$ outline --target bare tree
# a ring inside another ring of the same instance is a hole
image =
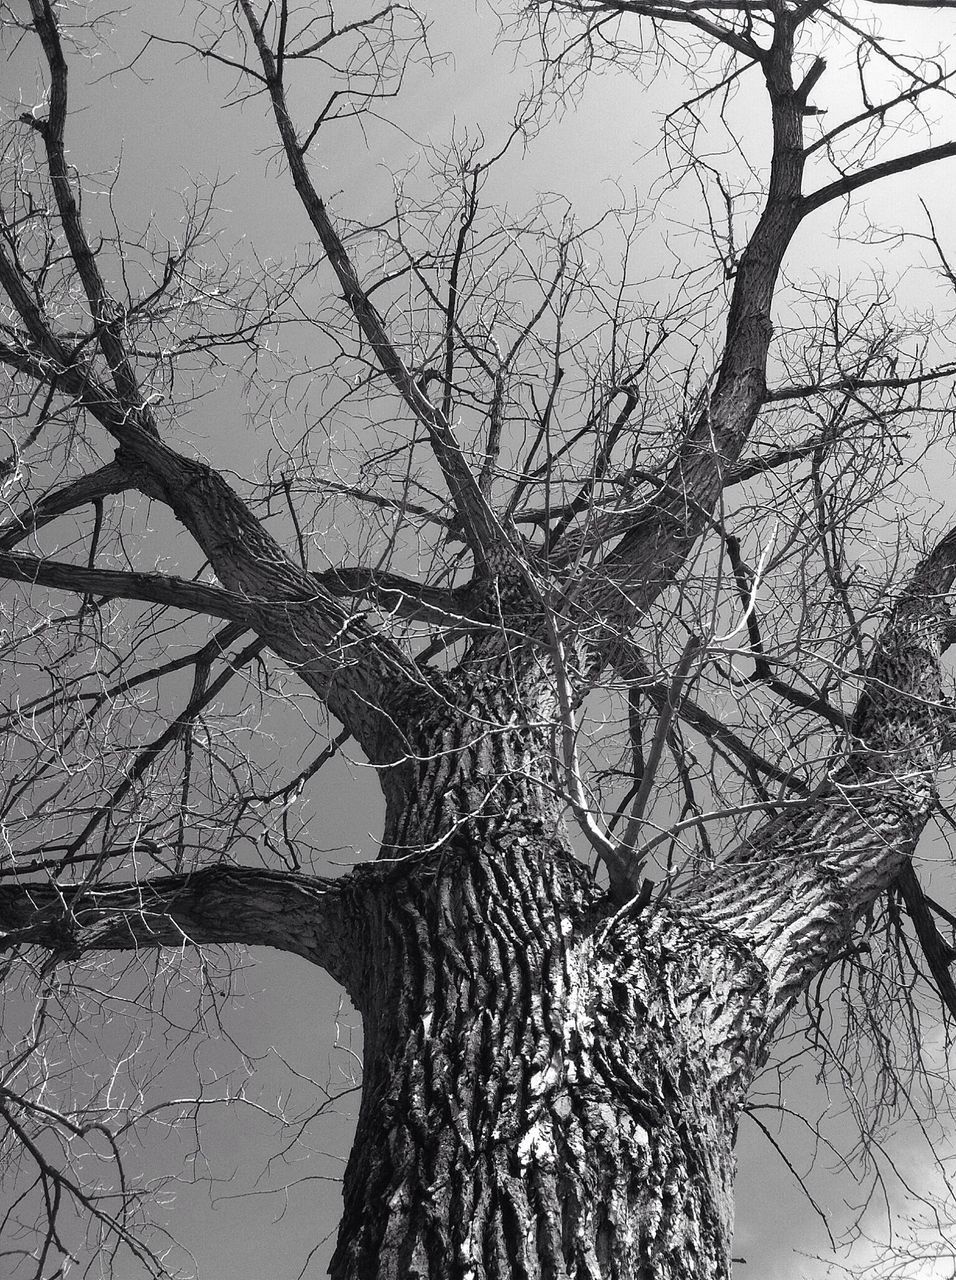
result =
[[[332,1274],[339,1277],[721,1277],[731,1274],[735,1130],[787,1018],[838,973],[850,1041],[872,1031],[891,1081],[907,1041],[920,1048],[911,981],[925,969],[944,1008],[956,1013],[946,910],[926,895],[912,864],[956,736],[941,658],[955,638],[956,535],[923,514],[952,427],[954,354],[924,302],[908,320],[885,268],[845,290],[821,273],[781,277],[789,246],[839,220],[848,262],[877,228],[852,221],[869,186],[956,156],[932,131],[951,105],[946,58],[879,29],[906,3],[531,0],[521,18],[522,58],[540,49],[539,78],[504,140],[457,143],[396,177],[394,207],[375,222],[334,214],[317,182],[316,149],[334,130],[376,120],[432,57],[425,18],[401,3],[340,17],[326,4],[195,4],[187,32],[155,34],[127,60],[129,74],[170,53],[203,60],[228,100],[271,113],[284,199],[300,202],[316,248],[281,267],[224,253],[214,193],[189,197],[177,233],[120,231],[121,177],[90,180],[69,133],[73,87],[108,90],[83,61],[114,21],[96,8],[31,0],[0,8],[12,66],[40,76],[39,105],[7,113],[0,215],[6,509],[0,535],[5,657],[18,678],[5,705],[0,910],[12,1052],[0,1082],[0,1107],[18,1170],[0,1252],[18,1275],[64,1275],[79,1215],[102,1271],[171,1274],[165,1248],[136,1227],[147,1191],[124,1175],[123,1146],[152,1110],[146,1079],[123,1091],[135,1035],[99,1064],[82,1049],[91,963],[118,952],[134,957],[157,1016],[165,1016],[158,967],[222,943],[277,948],[327,970],[363,1015],[365,1075]],[[660,140],[670,183],[647,217],[630,199],[586,230],[552,200],[523,217],[492,203],[494,174],[605,61],[627,71],[683,70]],[[380,856],[330,877],[318,819],[297,821],[293,804],[349,743],[385,797]],[[227,368],[244,375],[253,420],[272,450],[255,479],[233,483],[190,443],[186,415],[216,393],[225,419],[242,413]],[[692,189],[698,234],[670,241],[671,277],[634,265]],[[45,1042],[53,1026],[73,1034],[76,1070],[95,1076],[88,1103],[76,1105]],[[893,238],[954,279],[929,209],[922,224]],[[204,1105],[244,1101],[236,1094],[182,1101],[177,1110],[195,1126]],[[292,366],[273,400],[277,342]],[[740,123],[761,110],[767,138]]]

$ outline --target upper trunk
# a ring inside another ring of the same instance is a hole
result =
[[[437,838],[433,819],[451,793],[472,812],[491,778],[466,751],[472,769],[432,779],[438,787],[417,798],[401,828],[408,853],[417,819],[429,815],[420,849],[370,896],[364,967],[353,994],[366,1022],[365,1081],[357,1134],[345,1180],[345,1212],[331,1273],[339,1278],[625,1277],[724,1277],[731,1272],[733,1129],[761,1045],[763,971],[730,936],[657,908],[642,917],[614,910],[573,855],[538,787],[512,779],[506,804]],[[500,731],[481,740],[505,752],[510,734]]]
[[[933,780],[952,720],[940,688],[941,653],[953,630],[932,600],[952,579],[956,539],[950,536],[922,563],[876,645],[848,759],[815,793],[770,817],[714,866],[691,867],[669,902],[615,906],[573,854],[560,822],[541,710],[519,696],[513,676],[461,682],[409,733],[416,787],[389,819],[385,859],[367,872],[359,924],[364,953],[350,987],[366,1027],[366,1076],[358,1129],[346,1176],[345,1211],[332,1273],[339,1280],[416,1276],[436,1280],[537,1277],[709,1280],[730,1275],[734,1131],[742,1102],[774,1029],[802,989],[846,946],[856,921],[910,858],[933,801]]]

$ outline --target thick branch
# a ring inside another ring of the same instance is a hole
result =
[[[848,196],[863,187],[879,180],[942,160],[956,156],[956,141],[933,146],[869,166],[865,169],[847,175],[804,197],[802,203],[803,213],[815,211],[830,201]]]
[[[109,365],[113,388],[98,383],[89,371],[79,368],[39,307],[16,266],[0,249],[0,281],[28,330],[24,343],[0,348],[0,359],[56,390],[76,396],[119,443],[122,458],[144,474],[137,484],[145,493],[167,503],[204,552],[223,586],[249,604],[241,618],[323,698],[337,718],[347,725],[373,761],[388,764],[404,755],[403,718],[424,683],[415,665],[398,647],[340,604],[287,555],[221,475],[207,465],[181,456],[160,441],[149,405],[141,395],[125,348],[118,306],[109,295],[85,231],[65,161],[66,73],[54,11],[48,0],[31,0],[31,12],[51,71],[49,118],[30,122],[44,137],[60,217],[74,263],[93,311],[96,336]],[[71,589],[75,573],[59,580],[14,559],[4,561],[7,575]]]
[[[701,871],[676,895],[681,904],[710,922],[745,938],[769,969],[772,993],[771,1018],[782,1017],[811,980],[844,950],[858,919],[905,868],[935,804],[935,776],[951,742],[952,709],[942,694],[942,652],[952,642],[954,625],[944,599],[956,578],[956,527],[917,568],[876,643],[852,726],[853,746],[845,762],[798,809],[791,808],[761,828],[710,871]]]
[[[761,59],[771,106],[773,149],[767,196],[761,216],[739,263],[728,312],[725,344],[715,384],[686,434],[663,486],[646,508],[631,518],[630,528],[605,558],[588,596],[589,605],[627,625],[644,612],[677,575],[701,532],[706,528],[722,490],[737,463],[765,399],[767,359],[772,335],[771,310],[775,288],[785,252],[804,215],[801,190],[804,165],[802,104],[791,74],[795,18],[781,7],[776,11],[774,43]]]
[[[249,613],[249,601],[221,589],[167,575],[95,569],[12,552],[0,552],[0,576],[12,580],[86,595],[135,600],[152,604],[160,604],[234,621],[245,621]]]
[[[326,969],[347,988],[356,962],[355,918],[351,907],[356,896],[352,877],[335,880],[231,866],[217,866],[193,873],[126,884],[91,888],[46,884],[0,885],[0,952],[16,946],[40,946],[69,960],[89,951],[119,951],[229,943],[271,947],[296,954]]]
[[[422,679],[409,658],[361,619],[352,617],[307,571],[294,564],[228,483],[206,463],[185,458],[164,444],[136,406],[125,406],[70,359],[30,302],[15,269],[0,248],[0,283],[21,303],[31,323],[31,341],[50,356],[0,344],[0,359],[32,377],[74,395],[114,438],[122,451],[117,463],[140,491],[167,504],[206,554],[219,579],[237,601],[225,613],[210,594],[202,604],[184,606],[228,618],[241,617],[328,702],[333,713],[349,727],[373,759],[382,760],[396,755],[394,712],[384,709],[387,693],[395,707]],[[81,570],[22,557],[4,557],[0,574],[73,591]],[[79,589],[94,593],[152,600],[156,575],[119,575]],[[68,488],[50,496],[49,514],[59,514],[71,496]],[[2,546],[17,541],[22,518],[5,526]],[[162,598],[156,602],[178,605],[181,598]]]

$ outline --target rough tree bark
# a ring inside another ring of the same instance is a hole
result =
[[[735,1128],[748,1087],[793,999],[848,943],[854,924],[910,858],[933,800],[933,776],[951,733],[951,713],[940,697],[940,656],[955,626],[941,602],[956,576],[956,535],[948,535],[920,568],[881,636],[854,727],[856,748],[827,782],[660,902],[617,902],[598,887],[571,850],[556,805],[537,774],[542,746],[532,729],[534,705],[519,706],[509,682],[493,675],[462,683],[416,735],[417,778],[381,861],[337,881],[227,869],[103,890],[0,889],[6,945],[33,942],[68,956],[84,950],[231,941],[281,946],[325,967],[347,988],[366,1025],[363,1103],[345,1182],[345,1212],[332,1272],[335,1277],[632,1276],[709,1280],[730,1275]]]
[[[378,770],[388,804],[380,859],[336,880],[224,866],[127,884],[72,876],[0,885],[0,939],[5,947],[38,946],[65,960],[87,952],[231,942],[280,947],[327,969],[345,988],[365,1020],[365,1072],[359,1125],[345,1179],[345,1210],[331,1272],[338,1280],[584,1278],[588,1280],[718,1280],[731,1274],[735,1129],[749,1087],[791,1005],[846,947],[856,924],[906,867],[935,800],[935,776],[954,738],[940,661],[956,630],[947,602],[956,574],[956,531],[944,536],[909,578],[876,640],[842,758],[821,770],[817,786],[772,802],[746,841],[692,865],[660,895],[645,888],[633,846],[597,832],[573,782],[573,716],[591,687],[633,660],[632,636],[710,528],[765,401],[772,300],[786,249],[807,214],[892,170],[859,171],[808,196],[804,191],[806,102],[823,66],[794,75],[796,34],[818,6],[768,5],[761,42],[749,5],[722,5],[713,21],[697,5],[616,4],[617,11],[689,23],[763,69],[774,141],[765,206],[736,268],[723,351],[712,390],[643,507],[623,506],[600,536],[614,545],[577,575],[586,537],[572,528],[557,542],[534,547],[489,499],[456,440],[453,424],[393,345],[311,177],[285,97],[282,33],[248,0],[239,3],[297,192],[361,333],[407,414],[429,437],[474,569],[465,587],[440,589],[360,568],[313,576],[293,560],[221,475],[164,444],[79,210],[64,150],[67,81],[56,12],[49,0],[29,0],[49,74],[49,112],[28,119],[44,148],[62,231],[89,305],[91,343],[68,341],[40,307],[9,244],[0,246],[0,276],[12,321],[2,332],[0,361],[38,386],[69,395],[116,444],[116,460],[30,506],[0,530],[0,573],[19,582],[192,609],[254,632],[350,730]],[[203,552],[221,586],[62,564],[9,549],[66,511],[130,489],[167,505]],[[467,655],[451,673],[427,668],[371,623],[349,598],[376,599],[409,618],[452,620],[470,637]],[[568,807],[589,829],[610,875],[611,888],[578,860],[565,824]],[[903,169],[954,153],[952,147],[912,154]],[[696,723],[733,743],[733,735],[698,710]]]

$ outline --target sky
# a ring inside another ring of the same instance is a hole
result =
[[[183,1060],[172,1058],[149,1086],[180,1097],[198,1072],[209,1091],[243,1088],[239,1099],[210,1114],[206,1164],[190,1157],[191,1138],[166,1132],[160,1116],[146,1142],[145,1167],[152,1175],[192,1168],[199,1185],[180,1189],[168,1210],[169,1225],[195,1257],[202,1280],[286,1279],[310,1257],[308,1275],[323,1275],[338,1211],[337,1185],[358,1095],[352,1092],[309,1124],[305,1154],[266,1176],[266,1187],[295,1181],[289,1192],[262,1191],[256,1200],[241,1171],[261,1167],[267,1145],[286,1132],[269,1113],[277,1087],[287,1112],[300,1115],[316,1095],[308,1080],[334,1092],[354,1086],[361,1031],[333,982],[294,958],[265,953],[246,957],[224,1023],[248,1056],[248,1068],[228,1076],[236,1055],[218,1027]],[[117,72],[140,51],[137,23],[161,23],[165,34],[183,33],[182,17],[134,2],[114,49],[91,63],[70,136],[75,164],[106,176],[122,161],[114,204],[123,221],[174,224],[179,196],[193,180],[219,181],[223,252],[287,259],[307,234],[304,216],[289,196],[261,103],[221,106],[233,78],[220,68],[180,59],[175,47],[154,47],[135,60],[135,71]],[[348,128],[317,152],[313,164],[334,207],[346,215],[374,220],[390,207],[393,173],[417,155],[422,144],[481,127],[491,149],[504,132],[528,74],[511,46],[494,51],[496,24],[488,8],[457,5],[438,9],[431,47],[454,52],[411,81],[385,123],[373,122],[364,136]],[[516,149],[495,181],[496,198],[520,208],[542,191],[557,192],[571,203],[581,224],[591,222],[614,200],[650,201],[659,189],[660,155],[649,153],[660,117],[682,88],[671,75],[651,83],[621,68],[596,78],[526,151]],[[831,1273],[827,1238],[815,1211],[794,1188],[794,1175],[746,1117],[739,1133],[738,1254],[747,1259],[737,1274],[762,1280],[821,1280]],[[380,809],[362,764],[344,759],[330,765],[309,810],[334,865],[374,856]],[[198,405],[181,429],[194,448],[216,464],[237,472],[251,470],[263,455],[258,423],[244,417],[241,387],[229,381],[217,401]],[[873,213],[896,223],[919,215],[918,196],[927,200],[943,228],[954,222],[953,168],[880,192]],[[801,232],[786,270],[815,272],[836,261],[847,275],[862,269],[864,253],[854,244],[835,244],[832,219]],[[108,967],[102,995],[89,998],[104,1009],[103,1052],[121,1036],[138,1045],[135,1013],[121,1013],[119,1004],[135,1000],[139,976],[128,972],[117,986]],[[186,965],[184,973],[170,972],[165,1007],[169,1024],[153,1032],[160,1045],[203,999],[196,993],[227,979]],[[832,1194],[831,1159],[801,1143],[796,1126],[787,1125],[781,1138],[800,1172],[817,1163],[808,1180],[816,1196]],[[14,59],[19,85],[0,81],[9,105],[32,106],[28,55],[21,50]],[[789,1085],[788,1106],[824,1108],[826,1101],[805,1071]],[[908,1137],[891,1141],[893,1156],[931,1183],[919,1142]],[[684,229],[670,243],[678,248],[697,214],[683,189],[661,199]],[[649,235],[642,273],[667,272],[672,258]],[[855,1189],[845,1180],[829,1208],[838,1234]],[[933,291],[916,250],[908,284],[917,299]],[[925,38],[936,17],[915,13],[904,18],[908,30]],[[911,1280],[939,1280],[946,1272],[914,1261]],[[747,129],[753,101],[747,89],[732,110]],[[838,68],[830,68],[819,94],[839,96]],[[207,1172],[224,1183],[209,1191],[203,1181]]]

